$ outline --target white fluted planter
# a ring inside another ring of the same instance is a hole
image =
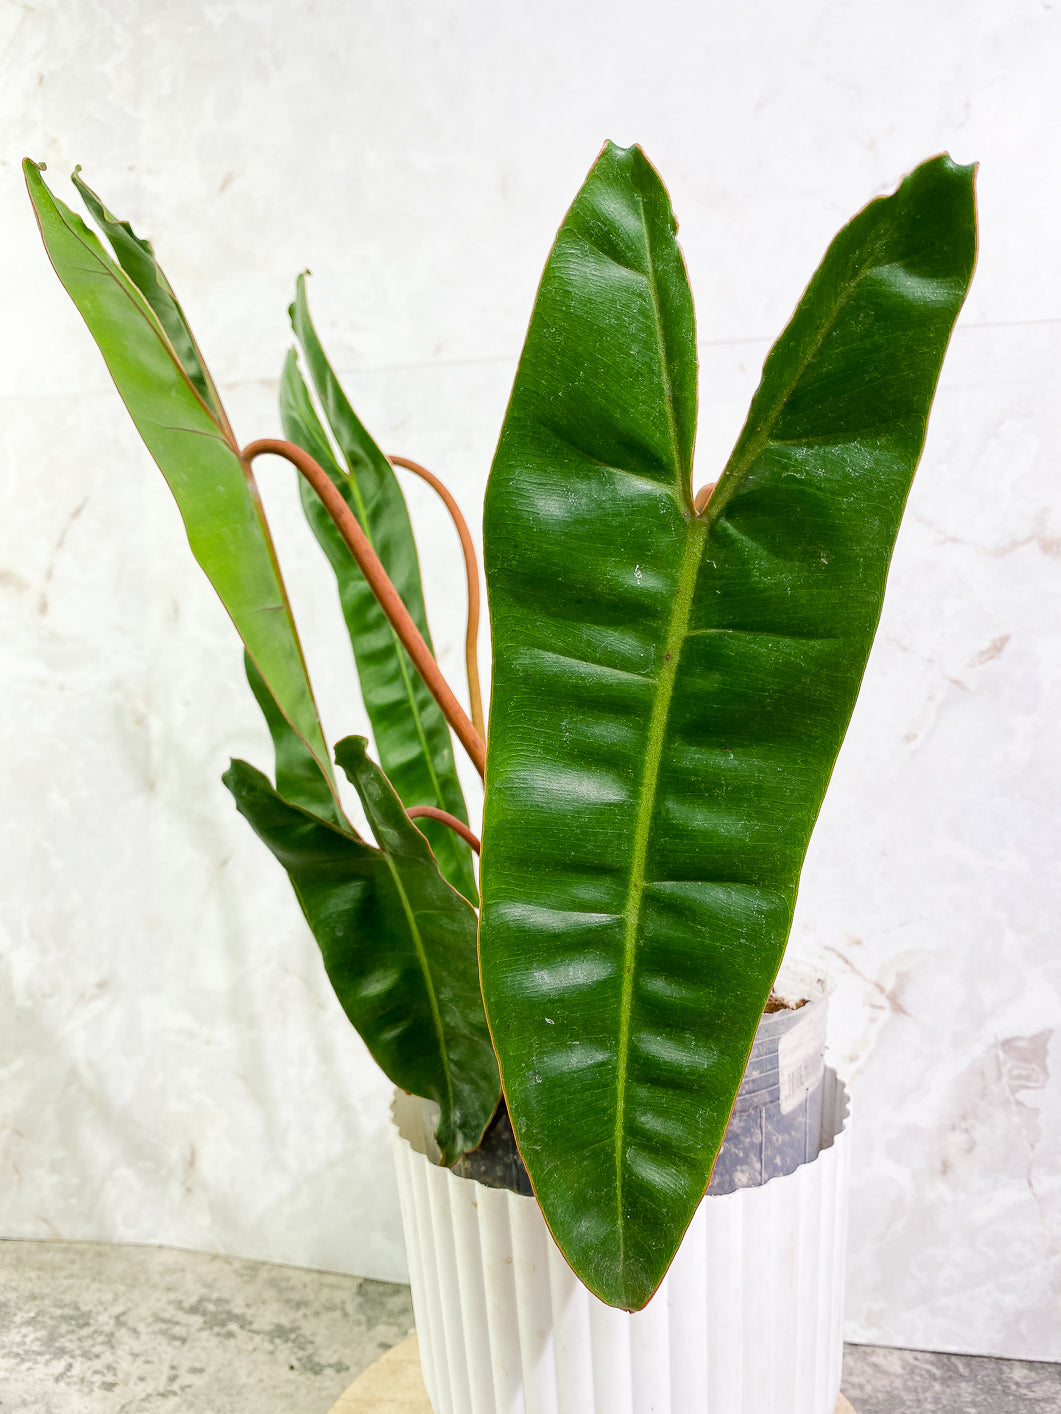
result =
[[[762,1186],[704,1198],[660,1290],[643,1312],[630,1315],[605,1306],[579,1283],[554,1244],[535,1200],[458,1177],[425,1157],[430,1145],[419,1100],[399,1094],[395,1101],[394,1153],[424,1380],[435,1414],[832,1414],[841,1383],[842,1311],[849,1155],[847,1090],[827,1069],[822,1118],[822,1148],[816,1160]]]

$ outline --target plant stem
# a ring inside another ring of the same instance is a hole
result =
[[[242,450],[241,458],[248,466],[259,455],[272,454],[288,460],[312,486],[349,548],[379,604],[420,675],[481,776],[485,775],[485,744],[443,677],[428,647],[357,520],[328,475],[310,455],[293,443],[277,439],[259,439]]]
[[[423,817],[437,821],[447,826],[461,836],[469,845],[477,855],[481,854],[481,843],[479,839],[469,827],[452,814],[438,808],[429,806],[413,806],[406,810],[407,816],[411,819]]]
[[[477,656],[477,644],[480,604],[479,578],[474,546],[465,520],[454,498],[447,488],[434,474],[418,463],[400,456],[390,455],[388,459],[392,464],[409,470],[429,484],[443,500],[460,538],[466,569],[468,600],[466,640],[466,663],[472,724],[485,741],[486,734],[481,695]]]

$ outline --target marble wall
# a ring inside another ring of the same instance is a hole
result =
[[[603,138],[642,143],[671,186],[697,298],[703,367],[697,481],[709,479],[737,433],[762,360],[835,228],[921,158],[943,148],[981,164],[981,266],[946,367],[865,687],[805,869],[791,952],[833,973],[832,1052],[853,1085],[857,1121],[848,1332],[852,1339],[1061,1361],[1061,956],[1057,947],[1061,530],[1056,484],[1061,428],[1061,286],[1056,235],[1061,144],[1061,17],[1049,3],[935,0],[616,4],[291,0],[6,2],[0,6],[0,237],[3,253],[0,612],[0,1234],[168,1243],[388,1277],[404,1272],[385,1130],[387,1089],[336,1005],[285,879],[237,817],[218,777],[234,753],[268,765],[267,739],[245,688],[234,633],[190,559],[176,512],[127,419],[82,325],[47,266],[20,185],[19,158],[43,158],[58,180],[78,161],[114,208],[154,238],[244,439],[278,433],[275,398],[294,276],[307,265],[320,329],[366,420],[388,449],[422,459],[447,479],[474,520],[538,276],[554,230]],[[262,473],[332,738],[365,727],[325,568],[299,522],[289,476],[279,466]],[[429,496],[412,493],[443,667],[460,679],[463,597],[454,537]]]

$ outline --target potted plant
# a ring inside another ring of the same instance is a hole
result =
[[[240,810],[288,872],[342,1006],[396,1087],[436,1103],[438,1162],[453,1167],[477,1149],[503,1098],[540,1212],[578,1282],[608,1306],[636,1312],[649,1304],[702,1200],[787,939],[803,857],[858,691],[879,614],[891,555],[946,346],[976,261],[972,170],[937,156],[862,211],[835,239],[767,361],[743,431],[716,484],[693,485],[697,369],[693,307],[667,192],[640,149],[606,145],[565,218],[545,267],[487,489],[483,532],[494,659],[488,737],[482,720],[469,626],[469,716],[433,662],[411,528],[393,468],[355,416],[315,335],[301,278],[290,314],[317,405],[292,352],[284,368],[280,405],[287,441],[237,441],[186,319],[150,248],[73,176],[115,259],[26,163],[28,187],[51,262],[90,327],[132,416],[177,498],[193,549],[245,643],[247,673],[275,745],[275,782],[238,760],[224,776]],[[272,452],[299,468],[304,510],[335,571],[380,764],[360,737],[339,741],[333,756],[360,796],[376,843],[364,841],[346,817],[251,466]],[[450,727],[486,781],[480,883],[452,755]]]

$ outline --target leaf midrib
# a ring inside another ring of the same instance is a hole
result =
[[[404,912],[422,974],[437,1038],[440,1058],[445,1079],[449,1107],[451,1113],[455,1103],[452,1069],[448,1053],[444,1028],[434,982],[423,941],[414,912],[398,871],[389,853],[385,850],[379,851],[390,872]]]
[[[652,254],[652,245],[646,215],[643,195],[638,192],[638,208],[645,240],[645,250],[647,266],[646,280],[649,286],[665,405],[674,466],[674,470],[680,479],[684,473],[688,483],[691,477],[691,467],[687,467],[681,450],[674,401],[674,390],[671,382],[665,335],[663,330],[659,286]],[[686,497],[691,495],[691,486],[685,486]]]
[[[665,734],[683,642],[687,634],[695,587],[706,538],[706,524],[700,516],[688,520],[685,546],[651,713],[645,751],[645,767],[641,783],[635,820],[631,866],[626,905],[624,909],[623,967],[617,1071],[617,1093],[615,1139],[616,1193],[621,1265],[624,1259],[623,1176],[623,1148],[626,1129],[625,1110],[634,974],[651,824],[655,810]]]
[[[650,831],[655,808],[664,739],[682,643],[688,626],[697,574],[706,537],[706,523],[698,517],[688,518],[688,509],[683,505],[687,528],[683,555],[650,717],[642,779],[635,818],[631,864],[626,903],[623,911],[624,927],[616,1086],[616,1117],[614,1141],[617,1223],[620,1268],[625,1267],[625,1228],[623,1208],[623,1152],[626,1129],[625,1115],[634,972]],[[691,499],[691,467],[686,467],[681,452],[660,302],[660,298],[643,195],[637,193],[638,209],[644,234],[647,282],[653,315],[661,380],[676,481],[675,494],[680,504]]]
[[[842,311],[870,270],[876,267],[882,250],[879,244],[852,275],[839,295],[827,319],[821,322],[815,337],[806,353],[799,361],[792,375],[785,381],[742,453],[741,448],[743,433],[723,471],[716,491],[709,500],[705,510],[709,519],[714,520],[721,512],[728,497],[727,492],[754,464],[768,443],[772,441],[771,432],[784,408],[831,333]],[[786,439],[794,446],[802,443]]]

